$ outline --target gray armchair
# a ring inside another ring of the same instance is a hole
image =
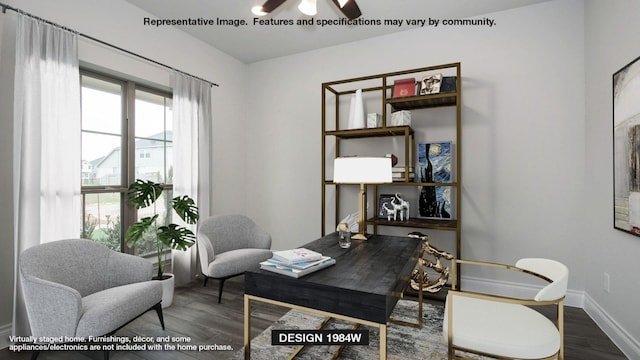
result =
[[[257,226],[253,220],[243,215],[219,215],[200,220],[197,235],[198,251],[202,274],[205,276],[204,286],[206,286],[208,279],[211,278],[219,280],[219,286],[218,303],[220,303],[225,279],[240,275],[247,271],[259,268],[259,263],[268,259],[272,256],[271,248],[271,236]]]
[[[164,330],[164,324],[161,304],[162,294],[162,287],[159,282],[151,280],[153,270],[150,262],[136,256],[116,252],[91,240],[79,239],[68,239],[37,245],[22,252],[19,259],[19,266],[26,309],[33,337],[81,337],[110,335],[149,310],[155,309]],[[105,351],[105,359],[109,355]]]

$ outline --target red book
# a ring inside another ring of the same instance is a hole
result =
[[[416,96],[416,91],[415,78],[408,78],[406,79],[400,79],[394,81],[393,94],[393,98],[405,97],[410,96]]]

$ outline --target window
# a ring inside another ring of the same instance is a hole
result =
[[[165,211],[167,203],[171,198],[173,174],[172,139],[172,105],[171,94],[143,87],[133,82],[82,71],[81,76],[82,134],[82,202],[83,216],[81,236],[106,245],[111,249],[144,255],[155,253],[155,245],[150,241],[143,242],[135,249],[128,249],[124,243],[123,235],[126,228],[139,217],[156,211],[163,218],[171,214]],[[138,214],[126,202],[127,185],[137,179],[150,180],[164,184],[163,202],[159,202],[156,208],[141,209]]]

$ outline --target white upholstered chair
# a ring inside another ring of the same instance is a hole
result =
[[[259,263],[272,257],[271,246],[271,236],[263,230],[251,219],[243,215],[234,215],[213,216],[199,221],[197,239],[199,259],[202,273],[205,277],[204,286],[206,286],[208,279],[211,278],[219,280],[219,286],[218,303],[220,303],[225,280],[234,276],[243,275],[245,271],[257,269],[260,267]]]
[[[452,270],[456,271],[458,264],[485,266],[523,272],[543,279],[548,282],[532,299],[519,299],[510,297],[462,291],[457,286],[454,273],[452,287],[447,296],[443,326],[443,334],[448,344],[449,359],[463,358],[464,352],[504,359],[564,359],[563,342],[563,309],[569,273],[568,268],[561,263],[553,260],[536,258],[526,258],[518,261],[514,266],[510,265],[464,260],[452,260]],[[536,310],[535,305],[557,305],[557,317],[553,322]]]

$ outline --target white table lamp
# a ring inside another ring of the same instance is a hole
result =
[[[359,233],[353,236],[352,239],[361,240],[366,240],[366,221],[367,203],[366,192],[367,184],[380,184],[392,182],[392,167],[391,158],[383,157],[339,157],[334,160],[334,183],[339,184],[360,184],[358,215],[358,221]]]

